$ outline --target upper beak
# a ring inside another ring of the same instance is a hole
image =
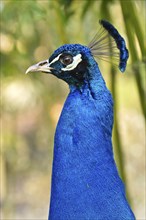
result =
[[[26,71],[25,74],[26,74],[30,72],[36,72],[40,71],[44,72],[51,73],[51,71],[53,68],[48,65],[50,65],[48,61],[49,60],[45,60],[43,61],[42,61],[29,67]]]

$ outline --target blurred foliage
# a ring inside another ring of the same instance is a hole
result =
[[[86,0],[82,1],[76,0],[25,0],[21,1],[13,0],[4,0],[0,2],[1,22],[1,28],[0,49],[1,57],[0,61],[1,75],[2,99],[1,103],[2,115],[2,133],[1,138],[2,142],[1,153],[1,207],[3,210],[1,219],[47,219],[50,185],[54,133],[57,121],[59,116],[66,96],[68,92],[68,88],[66,84],[52,76],[48,76],[45,74],[35,74],[25,75],[25,70],[31,65],[41,60],[47,59],[56,48],[65,43],[79,43],[87,45],[95,34],[98,27],[98,20],[102,18],[106,19],[113,23],[124,37],[127,42],[130,54],[130,58],[126,73],[124,75],[120,74],[118,69],[115,69],[107,63],[99,63],[101,71],[113,95],[115,102],[114,147],[116,160],[122,177],[126,184],[127,191],[137,219],[145,219],[144,206],[144,146],[144,133],[145,101],[144,97],[145,81],[145,73],[146,51],[144,41],[146,30],[145,20],[146,8],[145,1],[127,0],[129,1],[117,0],[104,0],[92,1]]]

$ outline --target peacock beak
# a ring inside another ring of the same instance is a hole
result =
[[[39,71],[47,73],[51,73],[51,70],[54,68],[50,67],[49,61],[48,63],[48,60],[43,60],[45,61],[40,61],[40,62],[31,66],[26,70],[25,74],[29,73],[30,72],[39,72]]]

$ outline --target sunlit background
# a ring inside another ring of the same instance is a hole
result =
[[[1,36],[0,41],[1,63],[1,83],[2,99],[1,103],[2,115],[1,154],[1,174],[0,178],[1,196],[1,220],[46,220],[48,215],[53,148],[53,143],[55,128],[64,102],[69,90],[67,85],[62,81],[50,75],[41,73],[37,73],[26,75],[24,73],[29,66],[37,62],[48,58],[54,50],[64,43],[79,43],[87,45],[95,34],[98,27],[98,20],[102,18],[106,19],[113,23],[126,40],[130,53],[130,57],[126,71],[123,75],[117,68],[115,69],[106,62],[99,63],[101,71],[114,98],[115,102],[115,120],[113,136],[115,156],[118,166],[120,174],[125,183],[127,191],[127,195],[133,210],[138,220],[142,220],[146,219],[145,212],[145,142],[144,125],[145,111],[144,91],[145,81],[145,63],[144,36],[146,40],[145,19],[146,8],[145,1],[127,0],[129,1],[117,0],[100,0],[96,1],[80,0],[24,0],[20,1],[10,0],[1,0],[0,6],[1,18]]]

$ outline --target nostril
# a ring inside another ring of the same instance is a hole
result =
[[[42,66],[48,63],[47,59],[46,61],[43,61],[39,63],[39,66]]]

